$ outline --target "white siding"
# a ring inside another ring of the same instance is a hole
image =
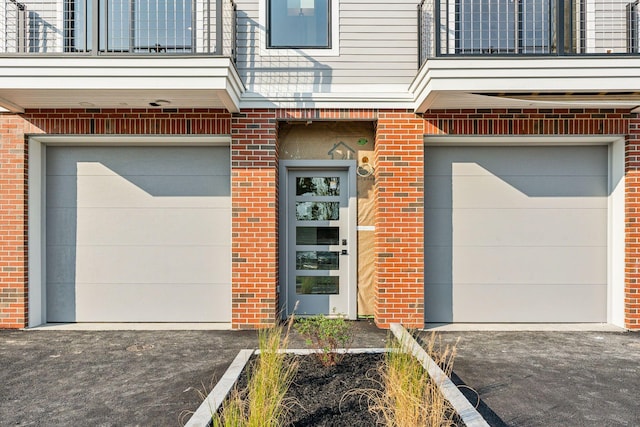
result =
[[[586,8],[586,53],[625,53],[627,46],[627,22],[626,5],[632,2],[625,0],[594,0],[587,2]]]
[[[248,95],[304,99],[310,99],[316,94],[358,94],[370,96],[374,92],[404,95],[417,71],[417,5],[415,0],[405,0],[396,2],[355,0],[339,0],[339,55],[323,54],[312,57],[287,50],[280,56],[273,50],[265,51],[264,17],[260,17],[261,9],[258,0],[237,0],[238,12],[238,70],[247,88]]]

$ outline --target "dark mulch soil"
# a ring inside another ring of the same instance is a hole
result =
[[[365,394],[368,389],[381,390],[380,379],[378,371],[378,366],[384,356],[378,352],[373,354],[347,354],[337,366],[329,367],[323,367],[315,356],[298,357],[299,369],[294,382],[289,390],[289,396],[294,402],[291,406],[290,420],[292,425],[297,427],[312,426],[376,426],[376,417],[368,409],[369,400]]]

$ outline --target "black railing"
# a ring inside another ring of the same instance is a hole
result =
[[[4,37],[0,39],[0,54],[21,53],[41,54],[46,53],[125,54],[208,54],[229,56],[235,59],[236,11],[233,0],[175,0],[171,2],[160,2],[152,0],[1,0],[4,4],[5,13],[4,26]]]
[[[543,55],[634,54],[639,52],[639,26],[638,1],[631,3],[618,0],[423,0],[418,4],[419,64],[423,64],[428,58],[451,55]]]

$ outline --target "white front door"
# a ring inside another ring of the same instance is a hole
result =
[[[355,269],[356,265],[355,204],[354,177],[350,175],[350,168],[285,168],[285,180],[283,211],[284,223],[282,229],[286,237],[282,239],[283,249],[282,289],[286,294],[287,315],[295,310],[297,315],[344,315],[350,318],[356,318],[356,290]]]

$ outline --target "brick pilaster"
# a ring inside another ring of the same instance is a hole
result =
[[[409,327],[422,327],[424,323],[424,142],[424,121],[409,111],[380,111],[377,124],[375,149],[377,210],[376,221],[376,252],[375,259],[377,278],[375,298],[375,316],[377,324],[381,327],[388,327],[390,323],[397,322]]]
[[[26,327],[28,323],[28,266],[27,247],[28,219],[26,206],[27,194],[27,164],[28,150],[24,140],[25,122],[19,115],[0,115],[0,328],[19,328]]]
[[[275,323],[278,311],[278,199],[277,176],[278,162],[276,132],[277,126],[275,110],[254,110],[236,115],[232,118],[232,169],[231,173],[232,189],[232,323],[234,328],[256,328],[270,326]]]
[[[625,173],[626,177],[625,200],[625,293],[624,299],[625,315],[625,326],[630,329],[640,330],[640,117],[636,114],[630,121],[625,150]]]

